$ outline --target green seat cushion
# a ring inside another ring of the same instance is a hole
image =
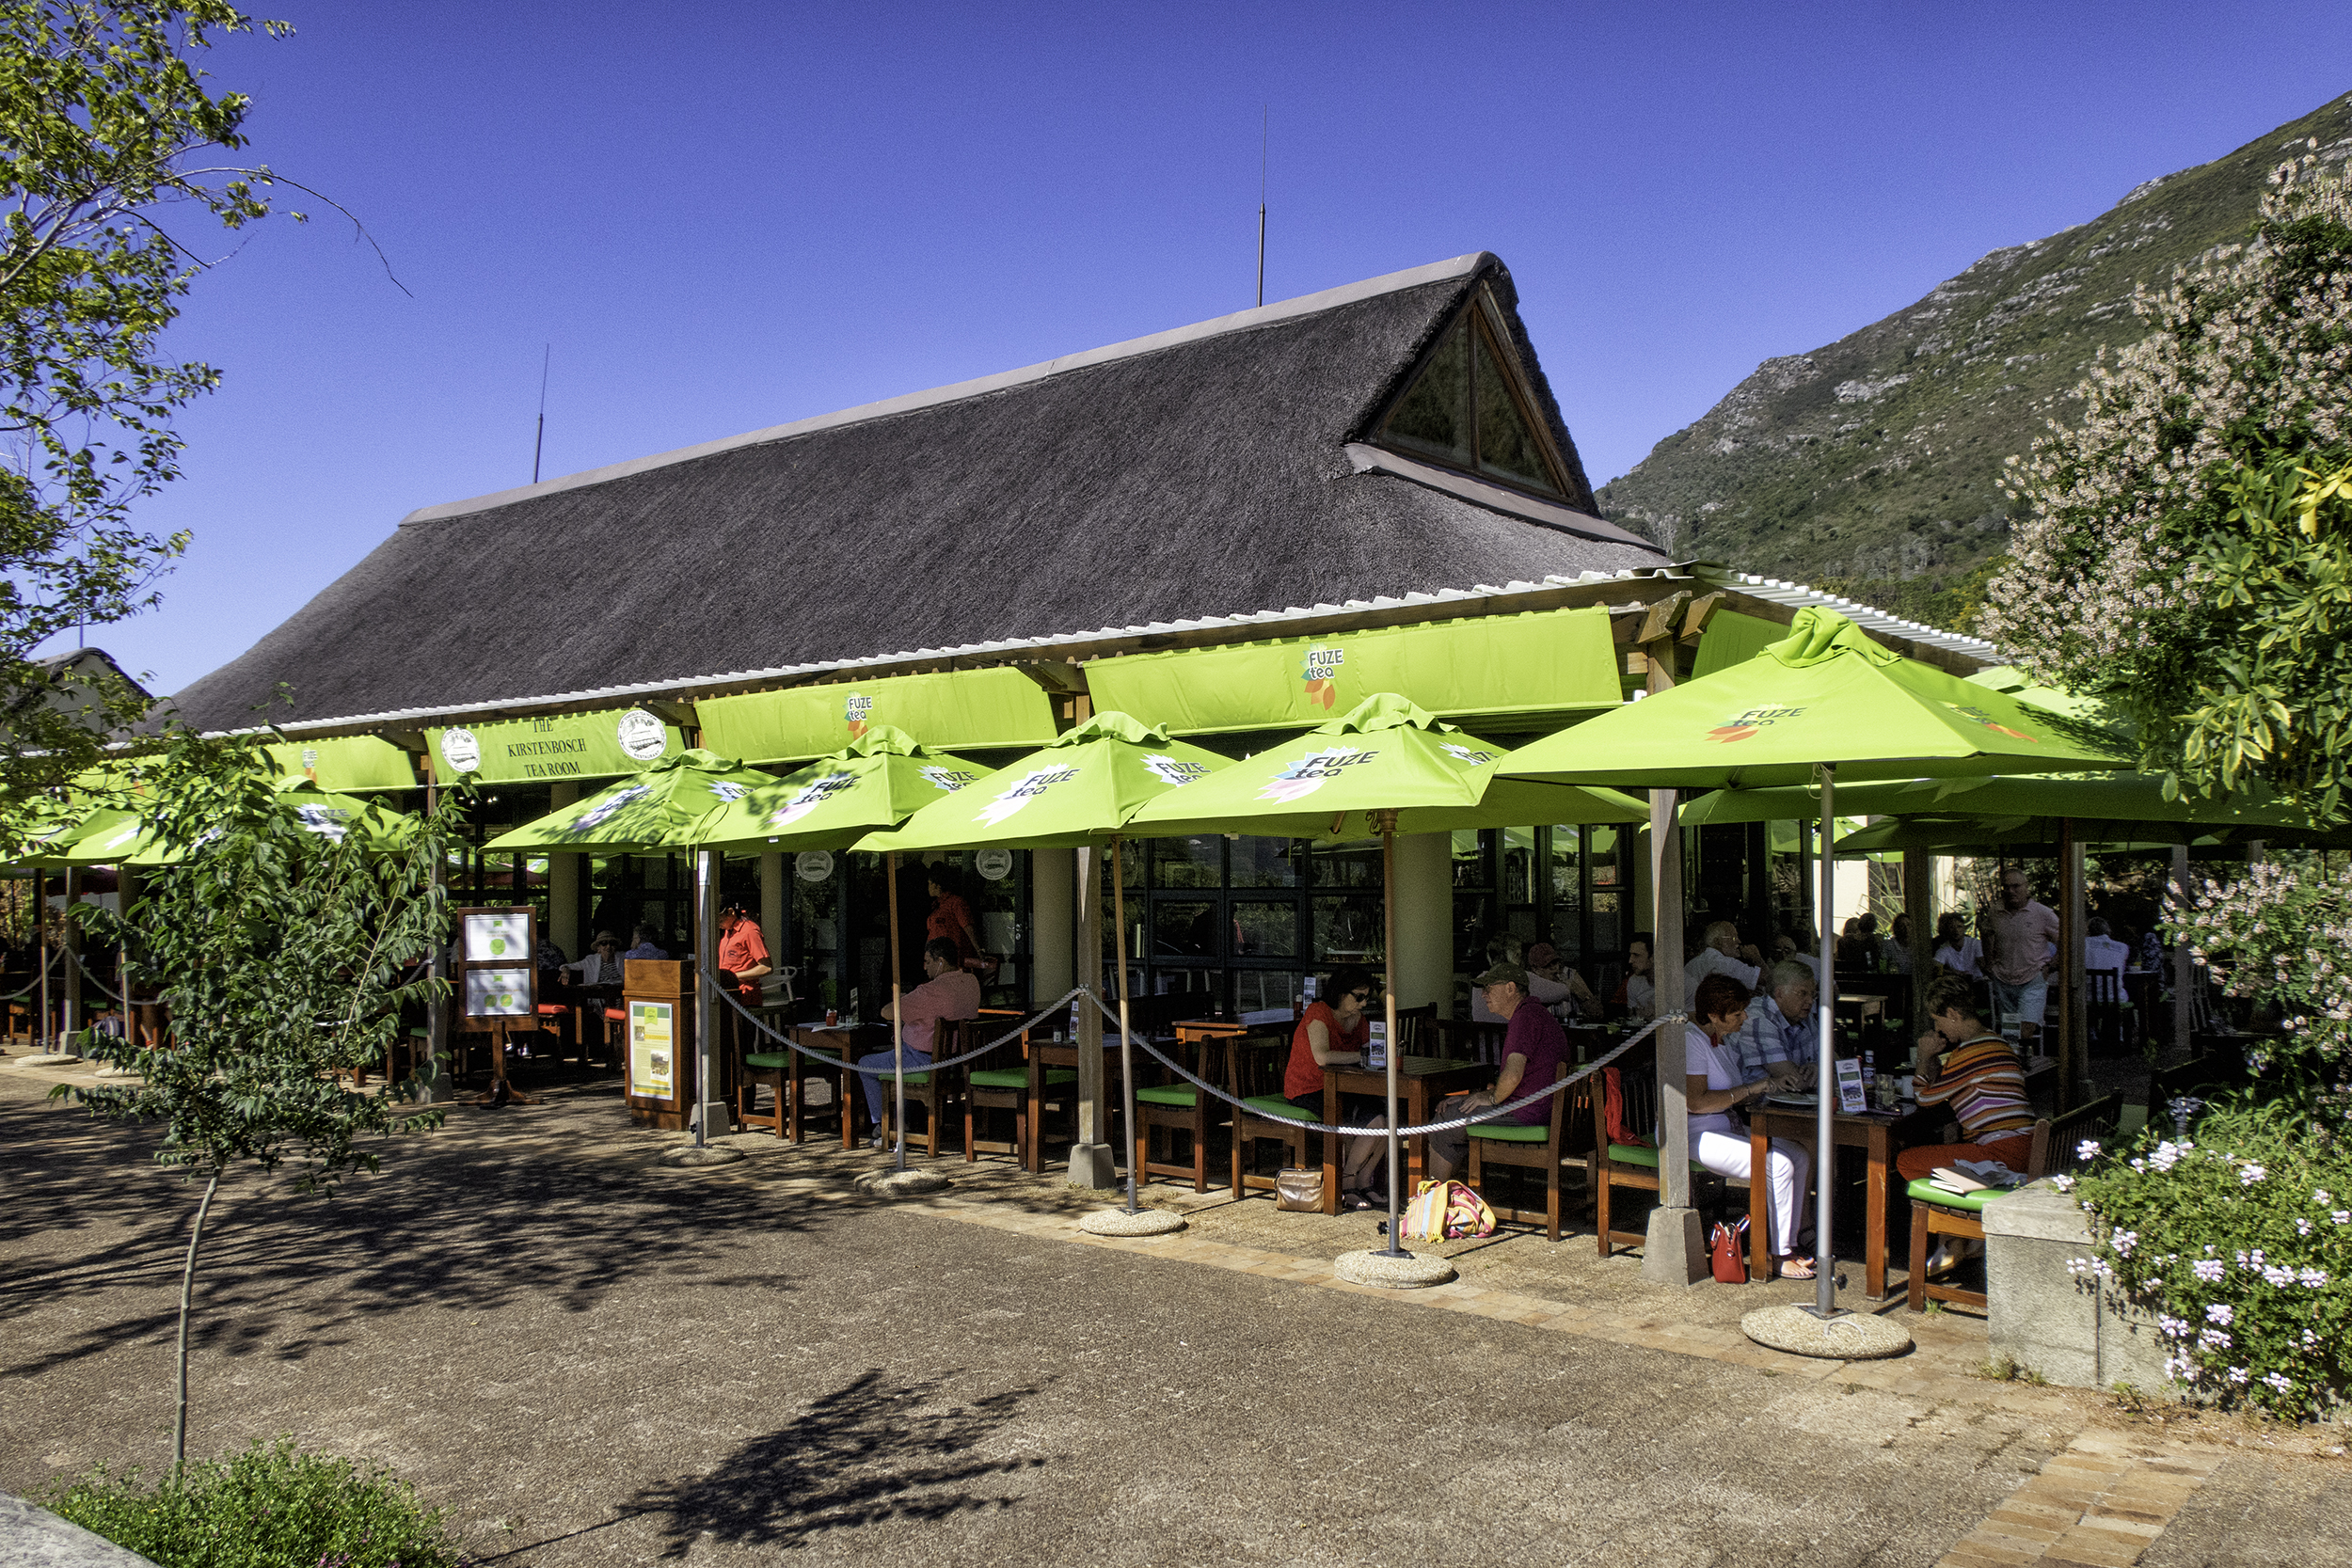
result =
[[[1659,1151],[1654,1148],[1612,1144],[1608,1148],[1607,1155],[1609,1162],[1655,1169],[1659,1164]]]
[[[1549,1140],[1549,1124],[1532,1125],[1502,1122],[1473,1124],[1465,1130],[1470,1137],[1503,1142],[1540,1144]]]
[[[1028,1078],[1026,1069],[976,1069],[969,1073],[969,1082],[973,1087],[993,1090],[1025,1089],[1027,1085]],[[1076,1070],[1066,1069],[1048,1069],[1043,1075],[1043,1083],[1049,1086],[1075,1082]]]
[[[2005,1195],[2002,1189],[1989,1189],[1968,1194],[1955,1194],[1924,1179],[1909,1182],[1906,1190],[1909,1196],[1915,1200],[1928,1202],[1951,1210],[1980,1213],[1991,1200]]]
[[[1136,1101],[1155,1105],[1190,1109],[1197,1104],[1197,1091],[1188,1085],[1174,1085],[1152,1086],[1137,1089],[1135,1095]]]
[[[1250,1113],[1265,1117],[1298,1122],[1311,1122],[1318,1119],[1316,1115],[1295,1106],[1286,1099],[1276,1096],[1257,1096],[1247,1099],[1244,1103]]]
[[[790,1053],[748,1053],[743,1059],[747,1069],[758,1070],[778,1070],[789,1067]]]

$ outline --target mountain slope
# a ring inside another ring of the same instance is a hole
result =
[[[2346,95],[2217,161],[2142,183],[2099,219],[2033,243],[1994,251],[1912,306],[1815,352],[1768,360],[1697,422],[1661,442],[1639,466],[1597,493],[1606,517],[1647,533],[1673,553],[1813,583],[1904,615],[1948,626],[1963,621],[1984,567],[2006,547],[2010,504],[1998,486],[2004,458],[2026,451],[2048,420],[2072,418],[2071,391],[2098,352],[2143,335],[2130,307],[2135,285],[2166,286],[2175,266],[2247,232],[2269,170],[2314,139],[2329,161],[2352,156],[2352,95]]]

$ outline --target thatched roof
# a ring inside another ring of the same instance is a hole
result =
[[[177,694],[181,715],[205,728],[241,727],[281,681],[293,689],[294,722],[421,712],[1094,628],[1663,564],[1649,543],[1601,520],[1498,260],[1485,253],[974,382],[411,515],[368,557],[241,657]],[[1481,284],[1490,290],[1568,478],[1565,507],[1395,457],[1363,444],[1425,347]]]

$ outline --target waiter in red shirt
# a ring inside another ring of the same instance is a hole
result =
[[[772,972],[770,951],[747,905],[739,900],[723,903],[720,911],[717,953],[721,986],[733,989],[746,1006],[757,1004],[760,993],[759,979]]]

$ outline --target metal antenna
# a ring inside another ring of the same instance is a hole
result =
[[[544,438],[545,406],[551,346],[551,341],[543,348],[543,369],[534,447],[532,483],[539,483]]]
[[[1270,105],[1262,105],[1262,196],[1259,217],[1256,304],[1262,308],[1263,304],[1263,291],[1266,230],[1266,189],[1267,151],[1270,130]]]

